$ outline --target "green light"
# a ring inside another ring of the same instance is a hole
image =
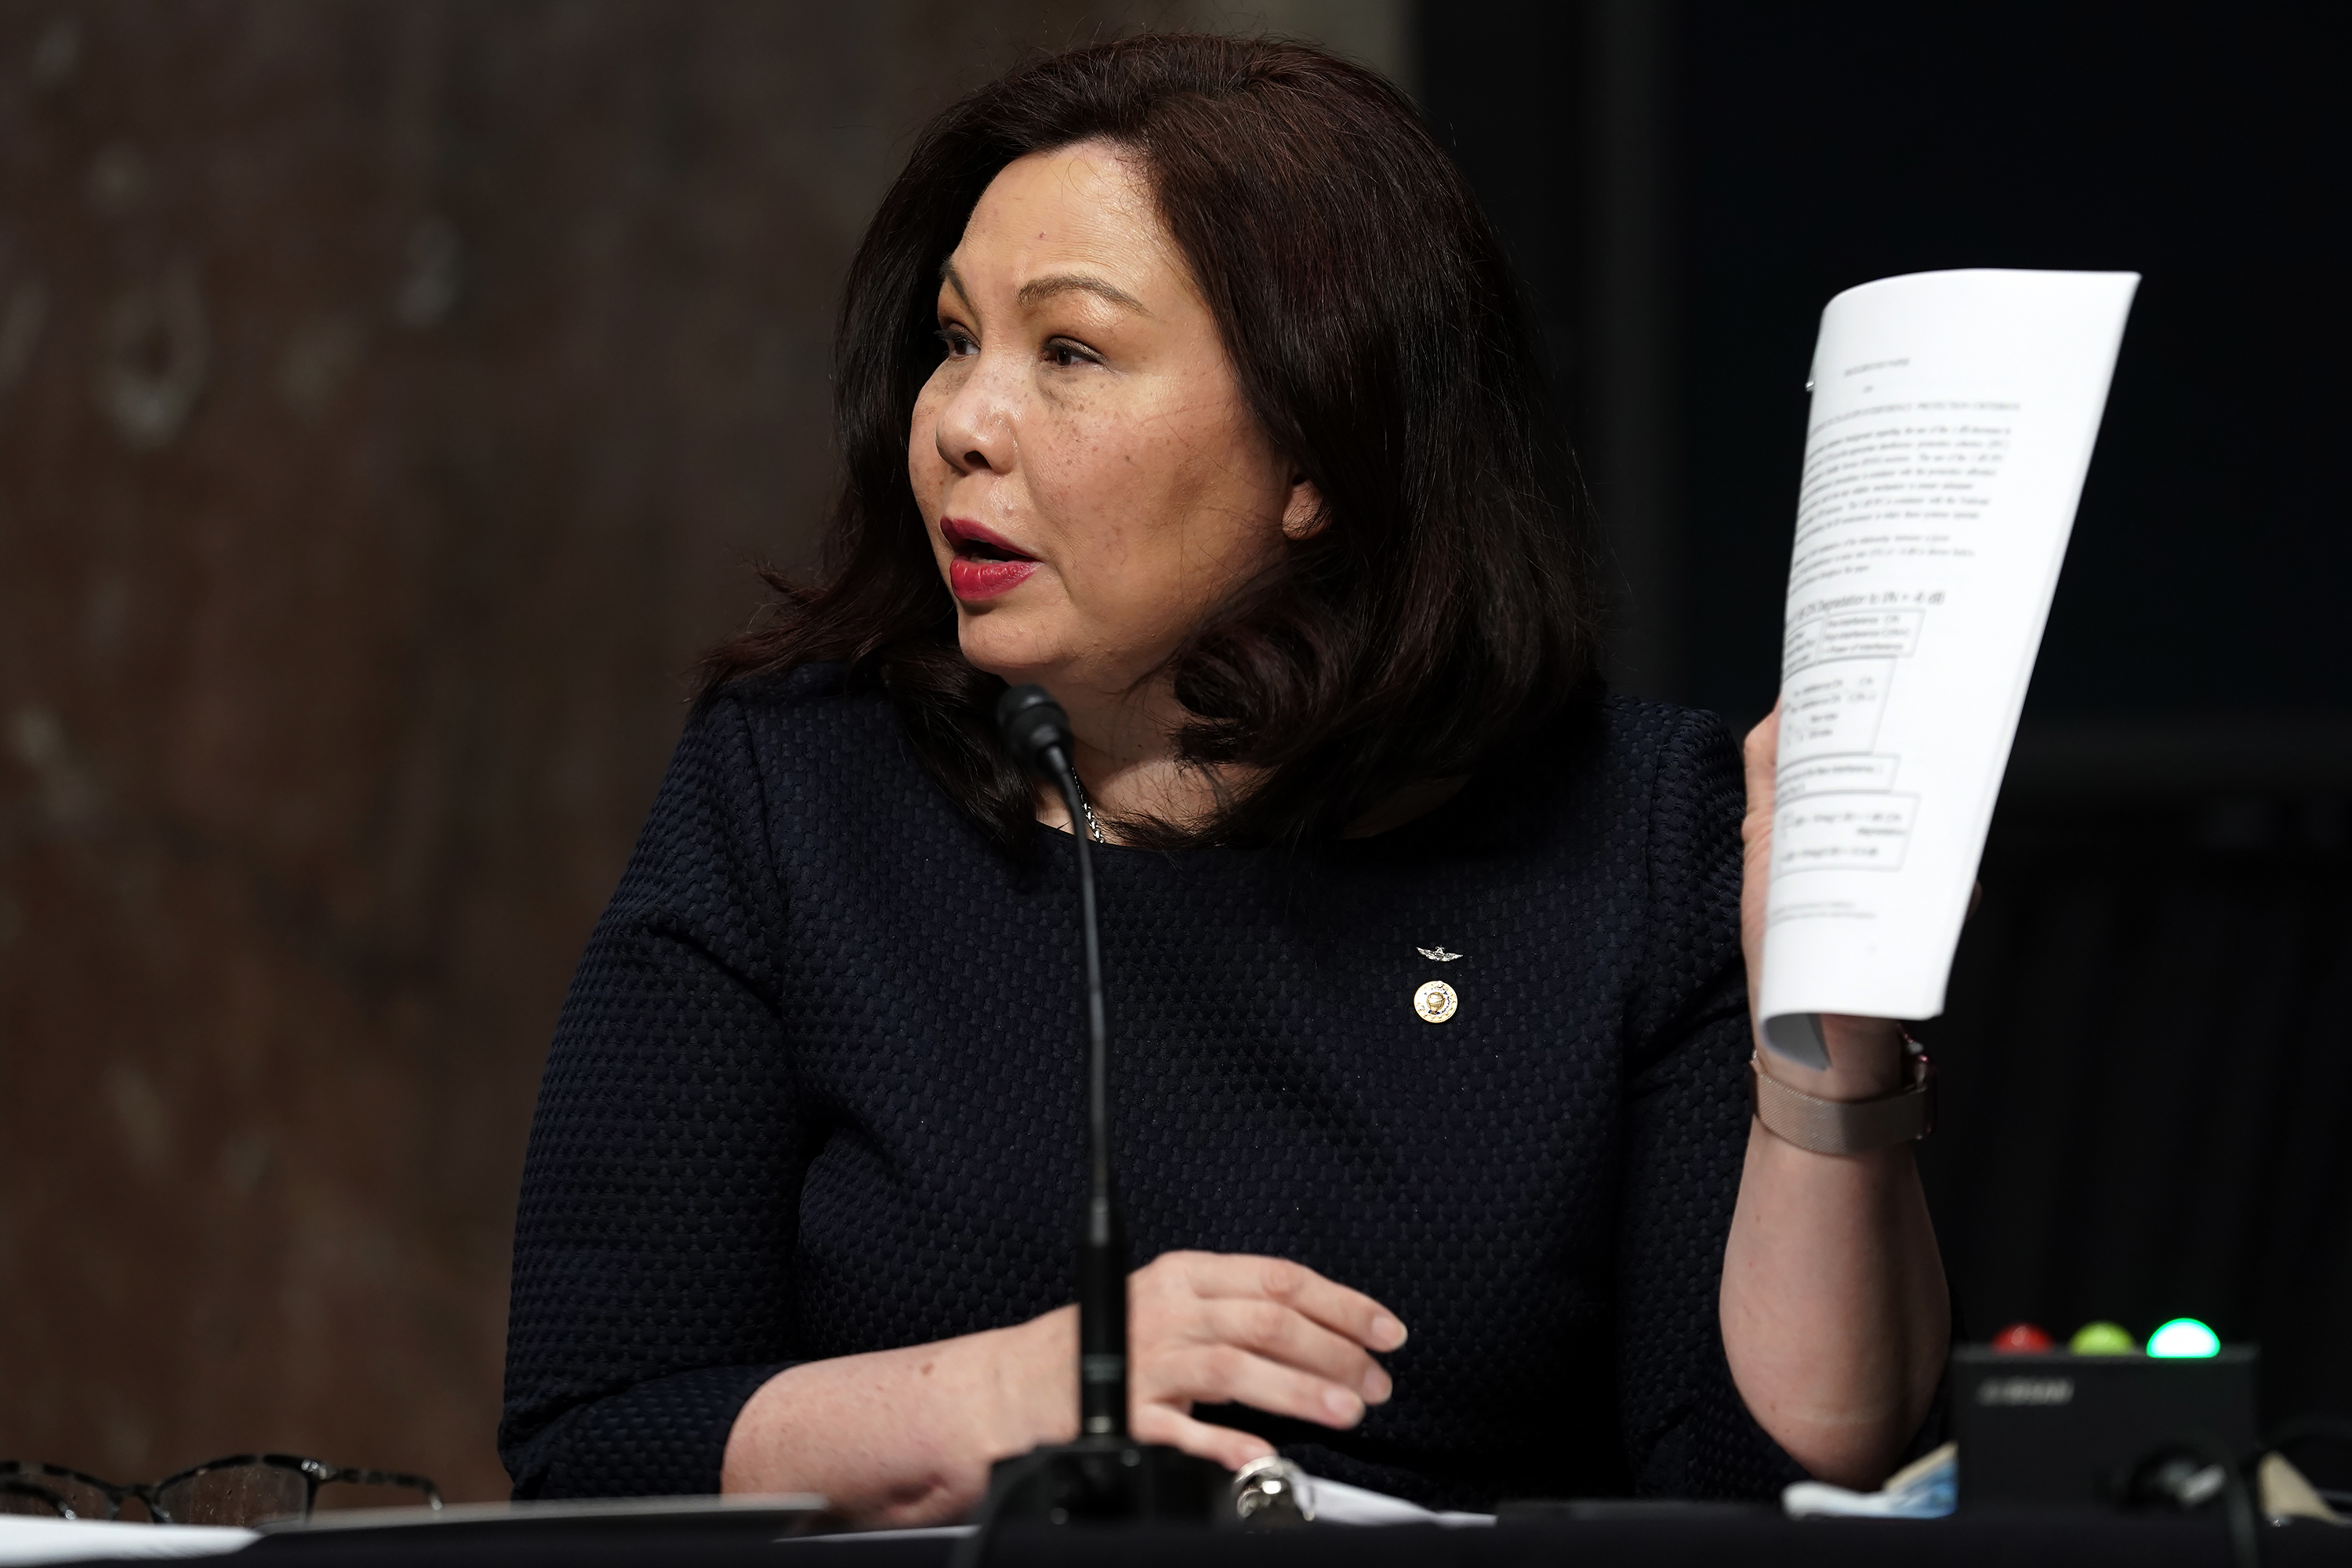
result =
[[[2146,1352],[2151,1357],[2172,1358],[2210,1358],[2219,1354],[2221,1344],[2215,1331],[2200,1321],[2189,1318],[2180,1318],[2168,1321],[2156,1330],[2147,1342]]]
[[[2134,1354],[2138,1348],[2129,1332],[2111,1321],[2098,1321],[2085,1325],[2075,1333],[2069,1344],[2070,1351],[2077,1354]]]

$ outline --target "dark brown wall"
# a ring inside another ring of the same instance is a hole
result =
[[[839,270],[912,125],[1026,44],[1087,36],[1121,8],[1092,1],[505,4],[399,0],[0,3],[0,1457],[44,1458],[134,1480],[217,1453],[267,1447],[432,1472],[457,1498],[503,1493],[493,1446],[511,1203],[539,1063],[570,967],[627,850],[678,723],[689,660],[755,605],[746,559],[803,557],[830,473],[823,369]]]

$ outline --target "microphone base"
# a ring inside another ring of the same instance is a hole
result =
[[[1204,1524],[1233,1521],[1232,1474],[1218,1465],[1170,1446],[1138,1442],[1129,1437],[1087,1437],[1069,1444],[1045,1447],[995,1463],[982,1516],[991,1526],[1015,1521],[1059,1524],[1145,1521]]]

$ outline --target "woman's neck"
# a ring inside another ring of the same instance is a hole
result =
[[[1087,799],[1108,838],[1119,837],[1113,823],[1121,818],[1148,818],[1180,826],[1205,821],[1220,808],[1227,793],[1242,782],[1232,769],[1182,761],[1178,754],[1174,736],[1189,716],[1163,681],[1139,690],[1111,693],[1073,690],[1061,700],[1072,721],[1076,753],[1074,760]],[[1056,788],[1039,791],[1039,819],[1067,830],[1068,814]]]
[[[1181,826],[1205,822],[1255,776],[1255,770],[1185,762],[1178,755],[1173,737],[1189,714],[1165,691],[1152,694],[1066,700],[1076,742],[1076,766],[1087,798],[1107,839],[1119,841],[1118,820],[1148,818]],[[1349,824],[1344,837],[1369,837],[1399,827],[1448,802],[1467,780],[1453,777],[1408,784]],[[1065,831],[1075,829],[1058,787],[1040,785],[1037,794],[1039,821]]]

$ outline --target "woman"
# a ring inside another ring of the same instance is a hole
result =
[[[1907,1146],[1847,1158],[1809,1152],[1749,1125],[1743,938],[1757,942],[1759,883],[1742,875],[1738,764],[1713,719],[1601,695],[1585,549],[1508,270],[1461,179],[1402,96],[1372,75],[1297,45],[1158,35],[1040,59],[971,97],[930,126],[872,225],[851,275],[836,374],[846,477],[824,590],[783,589],[775,621],[721,650],[629,869],[582,963],[548,1066],[519,1216],[504,1452],[522,1495],[810,1489],[876,1524],[952,1520],[982,1494],[990,1460],[1074,1435],[1076,1338],[1068,1275],[1079,1160],[1078,982],[1068,833],[1098,838],[1121,1175],[1136,1256],[1130,1325],[1134,1431],[1236,1467],[1278,1445],[1314,1471],[1445,1506],[1561,1492],[1762,1493],[1802,1473],[1874,1483],[1926,1419],[1948,1333],[1942,1274]],[[992,738],[994,694],[1039,681],[1069,710],[1087,810],[1077,824]],[[1837,1019],[1828,1071],[1769,1070],[1820,1098],[1869,1100],[1899,1085],[1895,1026]],[[1770,727],[1750,741],[1751,858],[1769,825]]]

